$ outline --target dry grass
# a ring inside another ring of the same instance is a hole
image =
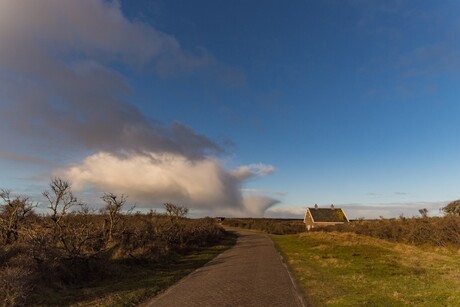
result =
[[[306,294],[307,299],[312,306],[401,306],[405,305],[414,306],[460,306],[460,251],[452,249],[426,247],[421,247],[387,241],[351,233],[325,232],[315,232],[299,235],[273,236],[275,243],[284,256]]]

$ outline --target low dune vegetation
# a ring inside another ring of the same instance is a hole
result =
[[[369,220],[371,221],[360,220],[349,223],[315,229],[314,231],[327,231],[350,232],[396,242],[417,245],[427,245],[447,247],[453,247],[460,248],[460,216],[450,214],[443,217],[433,217],[407,218],[403,217],[391,219]]]
[[[51,182],[49,190],[42,194],[48,202],[49,215],[38,215],[34,212],[35,204],[28,196],[12,196],[11,191],[3,190],[0,194],[0,299],[3,306],[28,305],[67,305],[92,296],[87,290],[84,296],[81,291],[90,286],[94,288],[100,287],[97,297],[111,294],[111,284],[128,279],[138,282],[140,277],[149,279],[157,288],[153,291],[145,291],[144,296],[155,294],[198,266],[202,265],[221,251],[232,244],[222,227],[216,224],[212,218],[192,219],[186,218],[188,209],[171,204],[165,204],[166,213],[134,214],[131,210],[123,211],[127,200],[125,196],[108,193],[101,196],[106,206],[99,212],[95,212],[75,197],[68,182],[56,178]],[[126,284],[118,290],[123,291],[123,296],[128,296],[129,285]],[[155,273],[162,275],[167,280],[159,280]],[[138,286],[130,290],[139,290]]]
[[[240,228],[256,230],[262,231],[271,234],[275,234],[279,235],[286,234],[294,234],[304,232],[306,231],[305,225],[302,220],[298,219],[283,219],[261,218],[228,218],[223,221],[223,225]]]

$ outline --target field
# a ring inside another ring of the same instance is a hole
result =
[[[401,306],[405,305],[428,306],[460,306],[460,254],[457,248],[449,248],[434,247],[429,245],[417,246],[394,242],[351,233],[327,232],[312,232],[303,234],[281,236],[277,235],[272,237],[305,294],[308,303],[312,306]]]

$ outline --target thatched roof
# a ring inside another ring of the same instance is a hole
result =
[[[341,208],[308,208],[311,214],[314,221],[315,222],[348,222],[348,220],[344,212]]]

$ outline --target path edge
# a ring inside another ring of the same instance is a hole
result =
[[[292,285],[295,290],[298,299],[303,307],[308,307],[308,305],[306,301],[305,296],[303,292],[298,285],[298,284],[295,277],[291,271],[285,259],[282,254],[277,247],[276,243],[272,240],[272,236],[268,235],[274,246],[280,258],[282,263],[286,270],[290,279]]]
[[[229,248],[220,253],[215,257],[206,263],[202,266],[194,270],[176,282],[176,283],[169,287],[164,291],[158,294],[152,298],[138,305],[140,307],[152,307],[159,300],[169,292],[173,290],[181,284],[187,280],[207,266],[211,264],[213,262],[223,254],[234,247],[236,245],[236,241],[235,244]],[[236,239],[238,240],[239,235]]]

